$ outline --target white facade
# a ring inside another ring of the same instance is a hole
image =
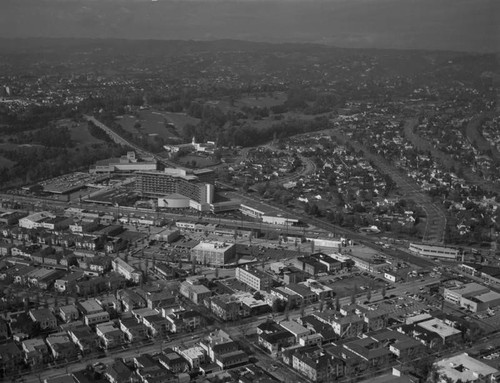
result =
[[[49,219],[57,217],[55,215],[51,213],[46,211],[41,211],[43,212],[38,212],[30,215],[26,217],[20,219],[18,225],[19,227],[29,229],[33,229],[41,227],[45,226],[44,225],[43,221],[48,218],[50,218]]]
[[[458,249],[451,248],[439,246],[435,246],[411,243],[409,246],[409,249],[411,252],[421,256],[436,258],[458,259],[460,253]]]

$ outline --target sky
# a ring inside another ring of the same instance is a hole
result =
[[[253,41],[280,42],[320,43],[343,47],[448,50],[478,52],[500,52],[500,0],[155,0],[0,0],[0,36],[5,38],[46,37],[152,39],[191,39],[195,40],[240,39]]]

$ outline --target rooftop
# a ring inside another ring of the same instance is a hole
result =
[[[443,359],[435,363],[441,374],[451,378],[454,383],[459,379],[465,382],[468,381],[474,381],[478,379],[480,375],[487,376],[491,374],[495,374],[499,372],[498,370],[490,366],[471,357],[466,352],[452,357]]]
[[[455,335],[460,334],[461,331],[445,324],[442,320],[435,318],[430,320],[419,323],[416,325],[428,331],[433,332],[439,335],[440,337],[445,338]]]

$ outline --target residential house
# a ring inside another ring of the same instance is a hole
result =
[[[195,345],[191,347],[187,347],[177,346],[173,348],[176,352],[180,354],[187,362],[191,370],[197,371],[202,364],[204,364],[207,359],[206,349],[199,345]]]
[[[351,314],[346,316],[342,316],[332,310],[327,310],[322,312],[314,312],[312,315],[318,319],[323,322],[331,325],[336,335],[341,338],[345,338],[356,337],[362,334],[364,330],[364,319],[359,316],[355,314]]]
[[[296,284],[292,283],[285,287],[285,290],[296,294],[299,298],[300,303],[298,304],[302,304],[306,305],[314,303],[318,301],[318,295],[312,291],[309,287],[300,284]]]
[[[117,359],[110,365],[108,365],[104,373],[104,375],[110,383],[116,383],[131,382],[133,379],[134,372],[131,368],[126,365],[122,359]]]
[[[92,326],[107,322],[110,320],[110,316],[108,312],[104,311],[103,312],[99,312],[91,314],[85,315],[84,318],[84,323],[88,326]]]
[[[377,369],[385,367],[394,359],[394,355],[388,348],[371,338],[364,338],[362,339],[357,339],[343,344],[343,348],[355,354],[364,360],[369,367]]]
[[[148,354],[144,354],[134,358],[134,364],[136,368],[136,373],[141,380],[146,383],[160,382],[171,383],[178,382],[178,378],[175,374],[168,370],[161,364],[150,355]]]
[[[162,307],[175,305],[176,301],[176,295],[174,295],[172,291],[165,290],[160,292],[148,293],[146,296],[147,307],[153,309]]]
[[[22,347],[24,354],[24,359],[26,363],[30,366],[38,366],[51,360],[51,355],[49,351],[48,347],[44,340],[40,338],[35,338],[33,339],[27,339],[22,342]]]
[[[133,317],[123,318],[119,319],[120,329],[125,333],[125,339],[130,343],[147,339],[148,333],[148,328],[144,324],[139,322]]]
[[[49,329],[53,329],[57,328],[57,320],[50,310],[47,308],[40,309],[30,309],[29,314],[30,318],[35,322],[40,324],[40,328],[43,330]]]
[[[157,314],[149,315],[143,318],[143,324],[148,328],[148,332],[150,337],[157,338],[167,338],[170,328],[170,322],[165,318]]]
[[[0,345],[0,371],[3,371],[5,373],[10,373],[14,371],[18,371],[20,367],[23,362],[23,353],[19,347],[13,342],[8,342]]]
[[[104,322],[106,323],[96,324],[96,334],[100,339],[100,343],[104,349],[109,349],[120,346],[125,343],[125,339],[124,332],[117,328],[113,322]]]
[[[79,280],[83,279],[84,273],[81,271],[75,271],[77,272],[70,273],[59,279],[55,279],[54,288],[57,292],[63,293],[68,292],[72,292],[76,291],[76,286]]]
[[[398,360],[403,361],[409,361],[417,359],[422,356],[426,348],[424,344],[417,340],[397,331],[387,330],[382,330],[369,334],[370,337],[386,347],[393,353]]]
[[[104,311],[102,307],[97,300],[92,298],[78,303],[78,307],[82,313],[84,315],[88,315],[97,313],[101,313]]]
[[[294,321],[290,320],[285,320],[278,323],[281,327],[289,332],[294,335],[297,343],[300,339],[304,338],[313,333],[311,329],[309,329]]]
[[[336,381],[344,375],[344,364],[342,360],[326,352],[321,348],[317,346],[311,346],[307,347],[301,347],[293,350],[292,355],[292,360],[291,364],[294,370],[298,371],[303,376],[313,382],[329,382]]]
[[[139,308],[143,308],[147,305],[145,300],[138,294],[134,291],[130,289],[126,289],[118,291],[118,299],[122,302],[123,311],[126,312]]]
[[[282,327],[275,322],[265,322],[257,327],[258,340],[258,344],[263,348],[267,350],[271,355],[278,355],[282,348],[288,347],[296,343],[296,338],[293,334]]]
[[[73,321],[78,320],[80,314],[77,308],[73,305],[65,305],[67,306],[63,306],[59,307],[59,317],[66,323],[72,322]]]
[[[78,350],[73,342],[71,341],[69,336],[65,333],[59,333],[57,334],[51,334],[46,338],[46,342],[50,350],[52,357],[56,360],[75,360],[78,354]]]
[[[159,355],[158,360],[164,367],[176,374],[184,372],[188,369],[188,364],[186,360],[172,349],[171,348],[167,348]]]
[[[208,301],[210,310],[217,316],[224,321],[232,321],[240,319],[240,304],[233,295],[225,294],[209,298]]]
[[[217,364],[221,369],[225,369],[248,362],[248,355],[240,349],[239,345],[230,338],[228,334],[221,330],[218,330],[211,333],[200,341],[200,345],[205,351],[207,355],[213,363]]]
[[[98,338],[96,334],[92,331],[90,327],[86,325],[82,325],[72,329],[68,330],[68,334],[73,342],[80,350],[83,354],[87,354],[92,352],[96,350],[98,345]]]

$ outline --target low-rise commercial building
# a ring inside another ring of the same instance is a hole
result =
[[[441,381],[448,379],[447,381],[457,382],[459,380],[463,382],[496,382],[500,377],[500,372],[495,368],[474,358],[470,357],[466,352],[452,357],[442,359],[434,364],[439,375]]]
[[[235,261],[236,249],[235,245],[231,243],[221,242],[200,242],[199,244],[192,248],[190,253],[191,259],[200,264],[214,266],[218,266],[225,265],[230,262]]]

